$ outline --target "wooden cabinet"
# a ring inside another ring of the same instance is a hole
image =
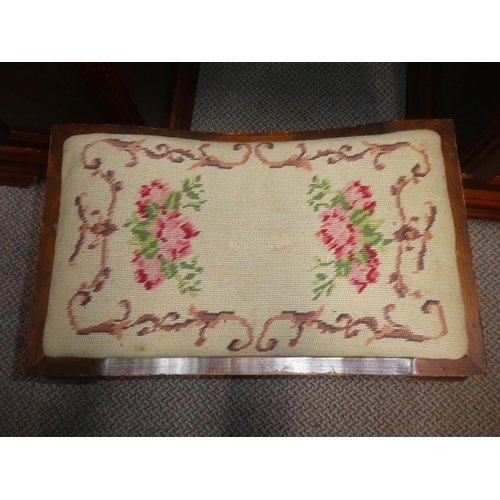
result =
[[[199,63],[0,63],[0,184],[16,186],[27,186],[36,179],[45,175],[52,124],[79,123],[137,125],[189,130],[190,126],[199,69]]]
[[[500,93],[498,89],[500,81],[500,63],[452,63],[409,63],[407,75],[407,118],[450,118],[454,121],[468,213],[468,216],[500,220],[500,162]]]

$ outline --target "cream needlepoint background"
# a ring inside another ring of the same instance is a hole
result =
[[[439,134],[425,130],[371,136],[287,142],[234,144],[151,136],[95,134],[70,137],[64,144],[61,202],[48,313],[44,334],[44,353],[50,357],[307,356],[415,357],[457,359],[467,354],[464,310],[455,255],[455,233],[448,195]]]

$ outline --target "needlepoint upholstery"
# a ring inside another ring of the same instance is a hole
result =
[[[455,359],[465,356],[468,346],[464,308],[457,265],[454,223],[447,188],[440,134],[430,130],[413,130],[376,135],[300,141],[217,142],[147,135],[103,134],[74,135],[64,142],[60,210],[43,349],[47,357],[178,357],[249,356],[404,357]]]

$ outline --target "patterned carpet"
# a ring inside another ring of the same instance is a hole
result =
[[[84,381],[25,380],[21,374],[28,326],[43,195],[43,184],[27,189],[0,187],[0,221],[1,247],[0,276],[4,285],[4,295],[0,307],[0,430],[2,436],[33,435],[57,436],[92,435],[160,436],[167,435],[282,435],[443,436],[447,435],[478,436],[500,434],[500,312],[498,305],[500,286],[497,276],[500,248],[498,241],[500,226],[497,222],[471,220],[469,224],[479,289],[490,374],[487,378],[456,381],[355,377],[190,378],[186,377]],[[272,122],[272,128],[319,128],[401,117],[404,113],[404,65],[365,66],[366,73],[385,74],[388,80],[371,75],[384,89],[377,88],[377,106],[368,110],[353,105],[353,111],[331,91],[339,86],[335,79],[351,78],[356,68],[333,65],[321,69],[326,76],[314,78],[299,67],[288,66],[293,81],[308,77],[310,99],[325,103],[327,110],[317,119],[303,115],[302,119],[283,115]],[[267,87],[277,75],[253,65],[247,79],[232,74],[242,70],[236,65],[221,69],[220,65],[203,65],[194,128],[211,130],[264,129],[259,117],[249,112],[237,120],[215,100],[206,100],[217,78],[238,83],[238,90],[220,89],[217,100],[226,93],[243,100],[242,108],[248,109],[254,101],[252,87],[257,69],[261,76],[260,85]],[[286,101],[272,102],[261,96],[269,120],[287,106]],[[341,124],[336,121],[342,113],[346,113]],[[247,81],[247,87],[241,88],[242,80]],[[300,107],[297,112],[304,113],[306,108]],[[282,76],[283,66],[276,70]]]
[[[339,63],[335,64],[315,63],[238,63],[228,64],[218,63],[202,64],[191,130],[227,132],[254,131],[283,131],[325,129],[401,118],[405,115],[406,64],[368,63]]]

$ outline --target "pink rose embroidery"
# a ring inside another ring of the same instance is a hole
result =
[[[378,257],[377,251],[372,247],[368,246],[364,248],[369,253],[369,261],[365,264],[361,264],[355,261],[352,263],[349,274],[347,277],[348,281],[357,288],[358,295],[364,290],[368,284],[375,283],[379,276],[378,267],[380,263]]]
[[[333,259],[324,260],[318,256],[314,257],[316,263],[312,268],[315,272],[313,283],[313,300],[317,300],[321,295],[330,296],[335,288],[337,279],[345,279],[356,288],[357,293],[362,293],[369,284],[376,283],[379,277],[379,251],[394,240],[385,238],[379,229],[385,221],[373,219],[376,205],[370,186],[362,185],[360,179],[347,182],[342,191],[333,189],[330,178],[320,179],[316,174],[310,183],[308,193],[311,197],[306,201],[316,213],[323,209],[319,214],[321,225],[316,235],[333,255]]]
[[[200,211],[206,200],[202,198],[203,188],[200,174],[192,178],[183,179],[181,189],[174,190],[168,185],[157,179],[152,181],[149,185],[142,185],[139,190],[140,199],[135,202],[136,211],[123,227],[129,227],[132,234],[131,244],[140,248],[134,251],[131,262],[135,267],[134,274],[136,282],[143,285],[146,290],[152,290],[168,279],[174,278],[178,289],[181,294],[189,293],[193,298],[201,289],[201,281],[198,276],[203,272],[203,267],[198,264],[198,256],[193,256],[192,240],[201,233],[188,218],[184,217],[184,210]]]
[[[320,230],[315,235],[322,239],[323,243],[327,246],[328,250],[333,251],[337,259],[345,256],[362,248],[360,241],[362,237],[361,231],[353,224],[349,222],[349,216],[338,204],[331,210],[323,211],[320,215],[320,219],[322,223]]]
[[[160,207],[162,207],[165,201],[166,197],[171,191],[170,187],[158,180],[154,180],[149,186],[145,185],[141,186],[140,191],[141,199],[135,203],[138,207],[137,212],[141,218],[149,218],[146,209],[149,203],[154,202]]]
[[[165,280],[165,277],[162,273],[160,256],[153,259],[145,259],[141,257],[138,250],[134,250],[134,256],[131,262],[135,264],[136,268],[134,274],[136,278],[136,282],[144,285],[147,290],[151,290],[155,288]]]
[[[160,214],[156,217],[152,227],[152,232],[155,238],[159,239],[161,246],[160,253],[167,261],[172,262],[179,258],[184,258],[192,254],[192,249],[189,240],[201,233],[194,228],[193,224],[180,217],[181,213],[177,210],[174,210]]]
[[[369,186],[361,185],[361,181],[358,180],[352,181],[347,184],[342,191],[349,205],[349,210],[356,208],[369,211],[373,216],[376,205],[376,201],[372,200],[371,201],[372,193]]]

